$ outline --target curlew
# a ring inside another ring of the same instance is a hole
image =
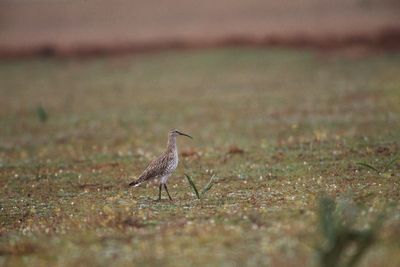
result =
[[[168,141],[166,151],[154,160],[150,162],[138,179],[130,183],[129,186],[133,186],[136,187],[145,182],[155,179],[159,178],[160,183],[159,186],[159,195],[158,200],[161,200],[161,192],[163,186],[167,193],[170,200],[172,200],[167,187],[167,180],[176,169],[178,165],[178,152],[176,140],[176,137],[180,135],[186,136],[192,138],[191,136],[181,132],[175,129],[169,131],[168,137]]]

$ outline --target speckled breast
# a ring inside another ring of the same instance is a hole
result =
[[[166,169],[166,173],[168,174],[173,172],[177,168],[179,160],[178,158],[178,154],[176,150],[172,155],[172,157],[170,157],[170,159],[168,163],[168,165]]]

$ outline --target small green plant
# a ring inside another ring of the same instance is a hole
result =
[[[386,172],[399,158],[399,156],[394,156],[389,162],[385,164],[382,168],[376,167],[370,164],[363,162],[358,162],[357,164],[361,166],[365,167],[375,172],[380,175],[381,174]]]
[[[196,186],[194,183],[192,179],[189,175],[185,174],[184,174],[188,181],[190,185],[193,189],[198,199],[200,199],[200,196]]]
[[[353,229],[353,224],[354,220],[347,221],[343,219],[339,214],[335,212],[335,202],[329,198],[325,197],[321,199],[319,207],[319,213],[320,227],[324,240],[322,245],[317,247],[317,251],[319,266],[324,267],[353,267],[358,263],[369,247],[375,242],[375,238],[383,220],[383,216],[379,216],[370,228],[362,230]]]
[[[44,109],[42,105],[39,105],[36,109],[36,114],[39,120],[44,123],[45,122],[46,122],[48,118],[48,114],[45,109]]]
[[[215,177],[216,176],[212,175],[208,183],[206,184],[201,193],[202,196],[206,193],[212,188],[214,184],[214,179]]]
[[[193,189],[195,193],[197,198],[200,199],[212,188],[214,184],[215,177],[216,176],[212,175],[209,181],[204,187],[200,194],[195,184],[190,176],[186,174],[184,174],[188,181],[190,185]]]

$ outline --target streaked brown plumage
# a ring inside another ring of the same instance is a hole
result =
[[[168,139],[167,150],[154,160],[150,162],[138,179],[130,183],[129,186],[138,186],[143,183],[151,180],[159,178],[160,179],[159,192],[159,196],[158,200],[162,199],[161,198],[161,192],[163,186],[167,193],[170,200],[172,199],[168,191],[166,183],[170,175],[174,172],[177,167],[179,159],[178,158],[178,151],[176,141],[176,136],[180,135],[186,136],[192,138],[192,137],[188,135],[178,131],[174,129],[169,132]]]

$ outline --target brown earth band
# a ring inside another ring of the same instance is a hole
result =
[[[391,27],[382,29],[374,33],[355,33],[344,35],[313,36],[306,34],[299,34],[290,36],[284,35],[268,35],[262,36],[240,35],[234,35],[218,38],[189,39],[179,38],[169,40],[165,39],[146,41],[138,41],[106,43],[97,42],[91,43],[83,43],[66,46],[47,43],[33,46],[8,46],[0,44],[0,58],[15,58],[33,56],[77,57],[88,57],[102,55],[115,55],[131,53],[140,53],[155,52],[167,50],[194,49],[199,49],[219,47],[279,47],[302,48],[316,49],[322,51],[334,51],[356,47],[361,47],[365,51],[371,52],[382,51],[396,51],[400,50],[400,28],[395,28]]]

